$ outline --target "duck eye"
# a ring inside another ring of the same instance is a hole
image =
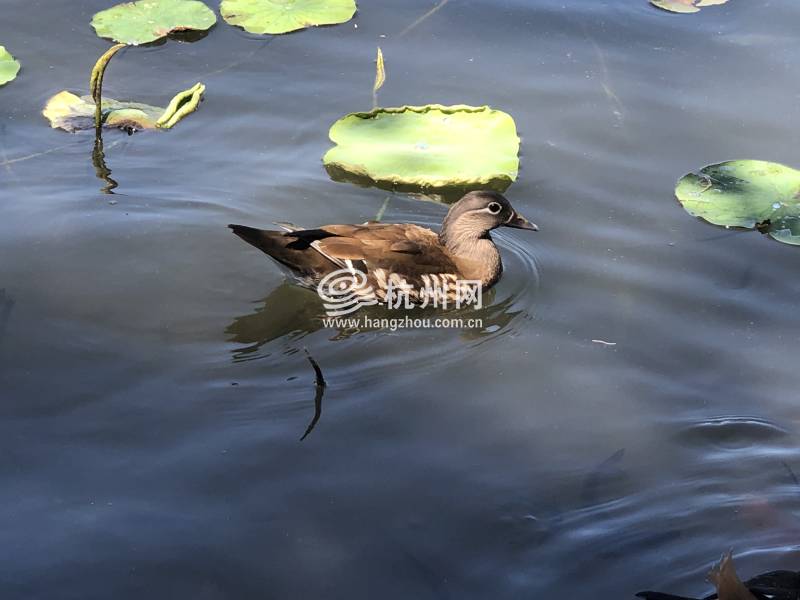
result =
[[[491,202],[492,203],[489,203],[487,209],[488,207],[489,212],[493,214],[497,214],[501,212],[502,208],[500,204],[496,202]]]

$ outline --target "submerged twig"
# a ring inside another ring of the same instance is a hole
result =
[[[790,466],[786,461],[781,461],[781,463],[784,467],[788,473],[795,485],[795,486],[800,487],[800,482],[797,477],[796,475]]]
[[[414,29],[423,22],[438,11],[447,4],[449,0],[441,0],[436,6],[424,14],[410,25],[398,34],[397,37],[400,38],[404,36]]]
[[[315,407],[315,413],[304,434],[299,440],[302,441],[312,432],[321,417],[322,409],[322,401],[325,389],[327,385],[322,373],[320,366],[307,350],[308,349],[304,349],[308,360],[312,367],[315,373],[315,397],[314,401]]]
[[[377,214],[374,220],[380,222],[382,219],[391,199],[391,196],[387,196],[384,201]]]
[[[74,144],[66,144],[61,146],[56,147],[40,152],[10,159],[6,159],[0,162],[0,166],[6,167],[15,163],[21,162],[46,155],[55,152],[65,149],[72,146]]]
[[[245,56],[223,67],[201,74],[201,77],[205,78],[214,76],[225,72],[231,69],[241,65],[255,56],[255,55],[280,36],[273,36],[262,42],[258,47],[257,47]]]
[[[111,58],[120,50],[126,47],[126,44],[117,44],[113,46],[98,59],[92,71],[90,79],[90,93],[95,103],[95,128],[98,129],[102,126],[102,88],[105,71]]]
[[[76,144],[71,143],[51,148],[40,152],[39,152],[19,157],[11,158],[0,161],[0,167],[6,167],[13,164],[41,157],[69,148]],[[109,145],[108,150],[118,145],[122,141],[118,140]]]

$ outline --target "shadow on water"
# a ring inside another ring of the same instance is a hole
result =
[[[452,204],[459,200],[462,196],[471,191],[485,189],[491,190],[503,193],[509,188],[512,182],[506,178],[500,178],[481,184],[467,186],[423,187],[386,181],[377,181],[370,178],[352,173],[333,165],[325,165],[326,170],[333,181],[340,183],[346,183],[364,187],[372,187],[396,193],[405,193],[413,196],[420,195],[426,198],[447,204]]]

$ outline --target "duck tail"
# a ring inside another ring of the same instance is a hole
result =
[[[278,232],[272,232],[242,225],[230,224],[227,226],[239,237],[250,244],[260,248],[268,234]]]
[[[295,275],[316,277],[330,270],[331,263],[317,251],[311,248],[309,242],[298,239],[297,232],[284,232],[272,230],[266,230],[235,224],[227,225],[236,235],[249,244],[257,248],[292,271]]]

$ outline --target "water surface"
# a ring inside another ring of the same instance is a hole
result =
[[[363,2],[353,23],[274,38],[254,37],[220,22],[204,40],[127,50],[115,59],[106,75],[106,94],[159,105],[200,79],[209,87],[201,110],[170,133],[105,134],[106,161],[118,186],[109,196],[92,163],[92,136],[51,131],[39,113],[47,98],[62,89],[85,91],[93,60],[109,47],[87,25],[106,0],[4,0],[1,40],[24,64],[18,80],[0,90],[0,477],[0,586],[3,598],[248,598],[627,598],[640,589],[658,587],[697,596],[707,591],[702,575],[719,553],[733,546],[742,575],[799,566],[800,508],[796,354],[800,333],[796,249],[763,239],[758,233],[723,231],[691,218],[671,197],[676,178],[703,165],[731,158],[759,158],[800,166],[800,83],[796,34],[800,8],[789,0],[734,1],[686,17],[662,13],[641,0],[462,0],[450,3],[402,36],[434,3],[422,0]],[[520,178],[506,193],[520,211],[540,225],[541,232],[505,231],[498,238],[507,265],[485,331],[339,332],[320,328],[314,294],[287,286],[279,269],[224,228],[230,221],[265,227],[276,220],[311,225],[372,219],[390,195],[385,220],[438,224],[446,207],[403,195],[331,181],[321,165],[330,124],[348,111],[369,109],[376,44],[384,49],[388,78],[379,98],[383,105],[442,103],[490,104],[514,115],[522,140]],[[317,359],[329,383],[319,424],[305,442],[298,441],[314,413],[314,375],[302,349]]]

